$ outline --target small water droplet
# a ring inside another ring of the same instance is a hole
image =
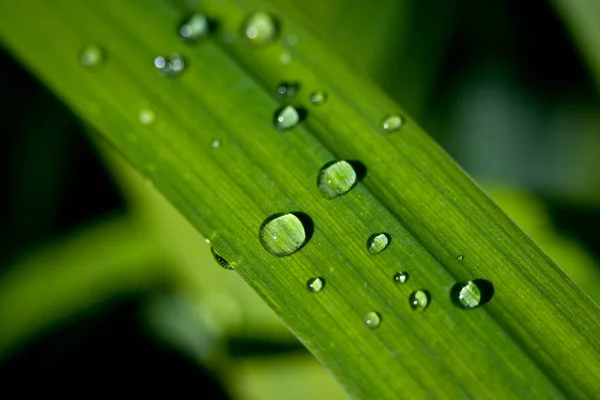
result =
[[[381,323],[381,317],[377,312],[372,311],[368,313],[363,317],[363,321],[366,326],[372,329],[376,329]]]
[[[410,306],[413,310],[420,311],[424,311],[428,306],[430,301],[430,297],[429,293],[425,290],[416,290],[410,294],[409,298],[409,302]]]
[[[314,292],[319,292],[323,289],[325,284],[325,280],[324,279],[319,277],[315,277],[308,280],[306,285],[309,291]]]
[[[338,161],[325,164],[318,173],[317,182],[318,188],[323,197],[327,199],[333,199],[342,195],[350,191],[357,181],[357,173],[351,164],[346,161]]]
[[[296,126],[301,120],[300,115],[297,109],[292,106],[286,106],[275,111],[274,122],[275,128],[281,131],[287,130],[292,128]]]
[[[323,104],[327,100],[327,96],[325,92],[321,91],[319,91],[311,94],[309,98],[310,102],[315,105],[319,105]]]
[[[458,261],[463,261],[464,259],[464,255],[458,255],[457,258]]]
[[[159,56],[154,59],[154,64],[161,74],[165,76],[176,76],[180,74],[185,68],[185,61],[178,53],[174,53],[167,57]]]
[[[207,18],[202,14],[196,13],[186,19],[179,27],[179,34],[182,39],[189,41],[196,41],[201,38],[207,36],[209,29],[209,22]]]
[[[394,132],[395,131],[399,129],[403,124],[403,118],[399,115],[389,115],[391,116],[387,116],[383,119],[381,124],[384,130],[388,133]]]
[[[494,293],[493,285],[489,281],[481,279],[477,279],[464,282],[459,282],[454,285],[451,290],[450,293],[451,300],[454,305],[465,310],[470,310],[478,307],[488,302],[492,297]]]
[[[215,251],[214,247],[211,246],[211,253],[213,257],[218,264],[225,269],[230,270],[234,270],[234,267],[230,265],[226,259],[221,256]]]
[[[276,20],[269,14],[259,10],[248,17],[243,27],[243,34],[253,43],[257,45],[263,45],[273,41],[276,37],[278,33],[278,25]]]
[[[95,45],[87,45],[80,53],[80,61],[82,65],[88,68],[95,68],[99,67],[103,65],[106,57],[105,51],[99,46]]]
[[[409,276],[409,274],[405,272],[397,272],[393,277],[394,281],[399,284],[403,284],[404,283],[408,280]]]
[[[277,91],[280,96],[285,97],[294,97],[300,89],[300,84],[296,82],[283,82],[278,85]]]
[[[155,118],[155,112],[149,109],[145,109],[140,112],[139,116],[139,120],[141,124],[146,125],[150,125],[154,122]]]
[[[389,234],[385,233],[377,233],[370,236],[367,241],[367,249],[371,255],[376,255],[380,253],[387,248],[390,242],[391,238]]]
[[[280,257],[290,255],[299,250],[307,242],[307,232],[304,224],[297,214],[289,213],[284,213],[282,214],[276,214],[266,219],[262,224],[259,231],[259,238],[262,245],[267,251],[276,256]]]
[[[218,139],[214,139],[211,143],[211,147],[217,149],[215,148],[219,148],[221,145],[221,141]]]

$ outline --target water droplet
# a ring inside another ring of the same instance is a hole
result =
[[[218,139],[214,139],[211,143],[211,147],[217,149],[215,148],[219,148],[221,145],[221,141]]]
[[[206,36],[209,31],[209,21],[203,14],[197,13],[191,16],[182,23],[179,27],[179,34],[182,39],[189,41],[196,41],[201,38]]]
[[[325,92],[319,91],[311,94],[309,98],[310,102],[315,105],[319,105],[323,104],[327,100],[327,96]]]
[[[159,56],[154,59],[154,64],[161,74],[165,76],[176,76],[180,74],[185,68],[185,61],[178,53],[174,53],[167,57]]]
[[[367,241],[367,249],[371,255],[376,255],[380,253],[387,248],[390,242],[391,238],[389,234],[383,233],[377,233],[370,236]]]
[[[298,41],[298,37],[295,35],[287,35],[284,39],[284,43],[287,45],[292,47],[297,45]]]
[[[430,301],[430,297],[429,293],[425,290],[417,290],[412,292],[409,297],[409,301],[410,307],[414,310],[420,311],[424,311],[428,306]]]
[[[464,255],[458,255],[457,258],[458,261],[463,261],[464,259]]]
[[[285,97],[294,97],[300,89],[300,84],[296,82],[283,82],[278,85],[277,91],[280,96]]]
[[[308,290],[312,292],[320,292],[323,288],[325,284],[325,280],[324,279],[319,277],[315,277],[308,280],[306,285],[307,285]]]
[[[366,326],[372,329],[376,329],[381,323],[381,317],[377,312],[372,311],[368,313],[363,317],[363,321]]]
[[[149,109],[145,109],[140,112],[139,117],[139,121],[144,125],[150,125],[154,122],[155,118],[155,112]]]
[[[391,115],[386,117],[385,117],[381,123],[384,130],[388,133],[394,132],[395,131],[399,129],[403,124],[403,118],[399,115]]]
[[[80,53],[80,61],[82,65],[88,68],[94,68],[102,66],[104,63],[106,55],[104,50],[100,47],[96,45],[87,45]]]
[[[489,281],[481,279],[477,279],[464,282],[459,282],[454,285],[451,290],[450,293],[451,300],[454,305],[465,310],[471,310],[488,302],[492,297],[494,293],[493,285]]]
[[[290,255],[299,250],[307,241],[307,234],[304,223],[299,217],[300,215],[288,213],[276,214],[266,219],[262,224],[259,231],[259,238],[262,245],[267,251],[276,256],[280,257]]]
[[[218,264],[225,269],[230,270],[234,270],[234,267],[231,266],[226,259],[221,256],[215,251],[214,247],[211,246],[211,253],[213,257]]]
[[[357,173],[351,164],[346,161],[339,161],[325,164],[318,173],[317,182],[318,188],[324,198],[329,199],[333,199],[342,195],[350,191],[357,181]]]
[[[394,281],[399,284],[403,284],[404,283],[408,280],[409,276],[409,274],[405,272],[397,272],[393,277]]]
[[[296,126],[300,121],[300,115],[297,109],[292,106],[285,106],[275,112],[275,120],[274,122],[276,129],[282,131],[290,129]]]
[[[249,16],[244,25],[243,30],[244,35],[253,43],[259,45],[263,45],[273,41],[276,37],[278,33],[278,25],[276,20],[269,14],[265,12],[259,11]]]

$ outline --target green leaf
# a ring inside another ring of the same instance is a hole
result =
[[[191,45],[177,37],[178,25],[187,11],[165,1],[48,2],[41,0],[0,3],[0,34],[13,53],[134,164],[212,243],[215,249],[271,306],[300,339],[355,398],[589,398],[600,391],[600,313],[598,307],[522,232],[406,114],[375,86],[352,71],[306,29],[309,24],[283,1],[276,6],[252,0],[203,1],[204,12],[218,23],[220,33]],[[265,250],[258,237],[262,222],[279,213],[294,213],[304,224],[307,240],[294,254],[278,257]],[[366,174],[348,193],[333,199],[324,198],[317,187],[317,174],[325,164],[339,160],[350,160]],[[250,14],[258,9],[274,15],[281,30],[276,39],[261,46],[237,35]],[[468,311],[455,306],[450,296],[455,283],[482,279],[495,292],[487,304]],[[299,126],[280,132],[273,127],[275,113],[289,102],[307,112]],[[80,51],[93,44],[104,49],[105,61],[92,69],[81,66]],[[387,233],[391,239],[389,246],[376,256],[369,253],[366,240],[374,233]],[[275,90],[282,81],[299,81],[302,86],[296,98],[281,98]],[[396,114],[402,115],[402,126],[390,134],[382,129],[382,118]],[[324,279],[325,287],[317,293],[308,290],[305,283],[315,276]],[[319,106],[309,102],[310,92],[325,91],[328,100]],[[382,318],[376,329],[362,321],[372,311]],[[399,286],[392,277],[401,270],[410,274],[407,282]],[[414,298],[428,307],[421,312],[413,310],[408,297]],[[291,32],[299,41],[291,47],[279,39]],[[156,56],[164,56],[162,75],[152,63]],[[184,58],[167,58],[176,51]]]

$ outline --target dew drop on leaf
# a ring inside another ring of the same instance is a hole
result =
[[[243,34],[253,43],[257,45],[263,45],[273,41],[276,37],[278,33],[278,25],[276,20],[269,14],[261,10],[250,15],[245,22],[243,26]]]
[[[278,86],[277,91],[280,96],[285,97],[293,97],[297,94],[300,89],[300,84],[296,82],[281,82]]]
[[[215,251],[214,247],[211,246],[211,253],[213,257],[218,264],[225,269],[230,270],[234,270],[234,267],[231,266],[226,259],[221,256]]]
[[[403,284],[404,283],[408,280],[409,276],[409,274],[405,272],[397,272],[393,277],[394,281],[399,284]]]
[[[430,300],[429,293],[425,290],[416,290],[410,294],[409,298],[409,302],[410,306],[413,310],[420,311],[424,311],[428,307]]]
[[[154,63],[155,67],[159,70],[160,74],[166,76],[176,76],[180,74],[185,68],[185,61],[178,53],[174,53],[167,57],[159,56],[154,59]]]
[[[315,277],[308,280],[306,284],[308,290],[312,292],[319,292],[323,289],[325,285],[325,281],[324,279],[319,277]]]
[[[291,255],[300,249],[307,242],[307,233],[304,222],[296,214],[290,213],[274,214],[265,220],[262,224],[259,231],[259,238],[262,245],[269,253],[279,257]]]
[[[99,46],[95,45],[87,45],[80,53],[79,58],[81,63],[84,67],[91,68],[97,68],[103,65],[105,61],[106,55],[105,51]]]
[[[215,149],[220,147],[221,145],[221,141],[218,139],[214,139],[211,143],[211,147]]]
[[[318,173],[317,182],[318,188],[323,197],[327,199],[333,199],[342,195],[350,191],[357,181],[357,174],[353,166],[348,161],[338,161],[325,164]]]
[[[327,100],[327,96],[325,92],[321,91],[317,91],[319,92],[313,92],[309,97],[309,101],[314,105],[319,105],[323,104]]]
[[[389,244],[391,239],[389,235],[385,233],[377,233],[370,236],[367,241],[367,249],[371,255],[376,255],[380,253],[387,248]]]
[[[207,18],[202,14],[196,13],[186,19],[179,27],[179,35],[182,39],[193,42],[198,40],[203,37],[207,36],[209,32],[209,23]]]
[[[462,255],[459,255],[456,257],[458,261],[463,261],[464,259],[464,255],[460,254]]]
[[[450,293],[451,300],[454,305],[465,310],[471,310],[480,306],[488,302],[492,297],[494,293],[493,285],[489,281],[481,279],[477,279],[464,282],[459,282],[454,285],[451,290]]]
[[[363,317],[363,321],[366,326],[372,329],[376,329],[381,323],[381,317],[377,312],[372,311],[368,313]]]
[[[399,115],[389,115],[384,118],[381,123],[382,128],[388,133],[391,133],[399,129],[403,124],[403,118]]]
[[[276,129],[280,131],[288,130],[296,126],[300,121],[300,115],[297,109],[292,106],[286,106],[275,111],[274,120],[274,124]]]

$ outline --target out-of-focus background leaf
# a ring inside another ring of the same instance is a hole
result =
[[[24,393],[40,388],[18,382],[44,380],[46,393],[78,393],[69,380],[111,390],[123,384],[140,394],[166,387],[172,393],[211,392],[214,398],[255,399],[347,398],[337,385],[238,276],[217,266],[204,239],[141,177],[100,141],[5,52],[0,52],[3,134],[0,138],[0,221],[0,396],[17,387]],[[600,8],[588,0],[531,1],[493,0],[482,2],[471,0],[380,0],[376,5],[359,0],[303,1],[280,3],[308,16],[314,30],[357,70],[373,80],[404,106],[487,191],[596,302],[600,302],[600,240],[595,232],[600,220],[600,171],[595,164],[600,152],[600,78],[598,36]],[[44,18],[33,10],[31,18]],[[294,38],[282,38],[293,45]]]

